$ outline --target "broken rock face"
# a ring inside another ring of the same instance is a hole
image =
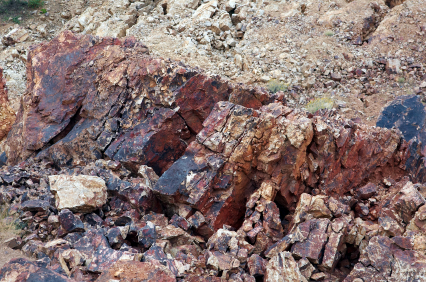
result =
[[[278,103],[273,103],[256,110],[246,108],[226,102],[219,102],[204,123],[204,128],[190,145],[183,156],[178,160],[161,176],[153,190],[165,203],[178,205],[188,205],[203,214],[209,229],[216,230],[224,224],[236,225],[250,193],[267,181],[270,188],[269,197],[288,209],[294,211],[298,197],[307,189],[317,186],[325,194],[341,196],[357,186],[379,167],[391,167],[398,171],[394,156],[401,140],[397,131],[368,127],[348,121],[333,119],[326,120],[320,117],[307,118],[303,113],[292,110]]]
[[[176,160],[183,154],[187,145],[202,128],[202,124],[216,102],[231,99],[249,107],[253,105],[258,108],[271,99],[268,93],[260,89],[235,88],[227,82],[219,79],[207,77],[195,69],[189,68],[180,63],[175,63],[149,57],[147,48],[132,38],[121,40],[109,38],[97,39],[89,35],[79,36],[66,31],[50,42],[42,44],[29,51],[27,77],[31,82],[24,98],[24,105],[19,112],[14,129],[10,133],[7,152],[9,164],[15,164],[37,154],[38,159],[48,160],[61,165],[70,165],[83,164],[107,156],[113,160],[119,161],[136,173],[141,165],[151,166],[157,174],[162,174]],[[254,95],[242,98],[251,89]],[[46,73],[55,73],[55,76],[45,76]],[[49,57],[49,63],[44,59]]]

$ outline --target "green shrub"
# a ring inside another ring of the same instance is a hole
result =
[[[20,22],[19,17],[13,17],[12,20],[12,22],[16,24],[20,24]]]
[[[324,33],[325,35],[330,37],[334,35],[334,32],[330,30],[328,30]]]
[[[33,8],[38,8],[44,5],[44,2],[41,0],[29,0],[28,3],[28,7]]]
[[[47,12],[47,10],[43,8],[44,9],[42,9],[39,11],[43,14],[46,14]]]
[[[397,80],[397,82],[402,84],[403,83],[405,82],[405,78],[401,77],[400,76]]]
[[[26,6],[26,2],[25,2],[21,0],[0,0],[0,14],[3,14],[10,15],[21,11],[24,6]]]
[[[324,98],[318,98],[311,101],[306,105],[306,108],[308,112],[313,113],[317,112],[318,110],[325,109],[332,109],[334,104],[333,100],[331,98],[327,97],[322,97]]]
[[[288,88],[288,84],[285,83],[278,80],[273,79],[268,82],[267,87],[270,92],[275,93],[281,91],[286,91]]]

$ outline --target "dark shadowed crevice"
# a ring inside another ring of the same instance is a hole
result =
[[[290,212],[287,208],[287,207],[276,202],[275,202],[280,212],[280,216],[281,224],[284,230],[287,230],[289,226],[289,221],[285,220],[286,216],[290,214]]]
[[[82,117],[80,116],[81,106],[77,111],[75,115],[70,119],[70,121],[66,127],[56,136],[50,141],[51,146],[52,145],[58,142],[62,139],[68,135],[68,134],[81,119]]]
[[[164,16],[165,15],[167,14],[167,2],[166,2],[162,4],[161,4]]]
[[[386,0],[385,3],[389,8],[394,8],[394,7],[404,3],[406,1],[404,0]]]

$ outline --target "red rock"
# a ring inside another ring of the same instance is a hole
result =
[[[60,282],[71,282],[72,280],[53,271],[44,267],[40,267],[36,262],[33,262],[23,258],[19,258],[17,259],[13,259],[3,266],[0,272],[0,280],[5,281],[14,281],[18,282],[33,281]]]
[[[228,100],[232,91],[232,100],[246,105],[258,108],[269,99],[267,92],[257,89],[233,86],[217,77],[208,77],[195,69],[188,68],[182,64],[149,57],[146,47],[132,38],[122,40],[109,38],[97,39],[89,35],[77,35],[66,30],[50,42],[41,44],[29,51],[27,77],[30,82],[24,100],[24,105],[19,112],[17,120],[9,138],[8,163],[15,164],[38,152],[38,158],[49,160],[62,165],[80,164],[101,158],[105,154],[115,161],[119,161],[136,173],[140,165],[148,165],[161,175],[176,160],[183,154],[188,143],[202,128],[203,121],[210,113],[216,102]],[[247,93],[251,93],[251,99],[242,98]],[[56,73],[53,78],[45,73]]]
[[[310,230],[309,235],[306,240],[297,243],[293,245],[291,249],[291,253],[297,258],[301,258],[305,257],[309,259],[313,263],[318,264],[319,262],[320,256],[327,241],[327,230],[329,223],[329,219],[314,219],[310,221]]]
[[[265,273],[265,268],[267,261],[262,258],[258,255],[257,254],[253,254],[247,261],[247,265],[249,269],[250,275],[255,276],[253,277],[263,276]]]
[[[354,281],[355,278],[359,278],[370,281],[406,281],[407,279],[422,280],[426,273],[425,266],[426,257],[421,253],[410,250],[403,250],[397,247],[393,244],[392,240],[386,237],[376,236],[369,241],[368,245],[362,255],[368,263],[367,265],[357,264],[344,281]]]
[[[376,193],[377,187],[376,185],[372,183],[368,183],[368,184],[357,190],[358,194],[358,197],[362,199],[367,199],[371,197]]]
[[[160,246],[153,245],[149,250],[144,253],[144,260],[148,262],[150,262],[156,265],[163,265],[167,267],[174,276],[178,275],[178,271],[176,267],[175,261],[173,259],[169,259]]]

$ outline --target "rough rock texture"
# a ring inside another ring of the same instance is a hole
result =
[[[15,120],[15,114],[9,105],[8,98],[8,93],[5,80],[3,77],[3,70],[4,69],[0,68],[0,141],[1,141],[6,137],[12,126]]]
[[[172,282],[176,281],[176,279],[169,269],[164,266],[160,265],[156,265],[148,262],[126,261],[120,261],[115,264],[107,271],[104,272],[95,282],[108,282],[112,281],[117,280],[124,282],[141,281],[139,282],[148,281],[157,281]]]
[[[29,261],[29,260],[21,258],[12,260],[3,267],[0,271],[0,281],[14,281],[18,282],[33,281],[58,282],[69,282],[73,281],[64,276],[59,274],[51,270],[47,269],[43,263]]]
[[[49,178],[50,189],[55,196],[56,206],[59,210],[65,209],[69,209],[75,212],[90,212],[102,207],[107,202],[107,188],[103,179],[95,176],[88,176],[82,175],[78,176],[56,175]]]
[[[398,160],[394,158],[400,143],[400,136],[396,131],[369,127],[333,118],[323,118],[319,117],[307,118],[305,114],[290,109],[280,104],[273,103],[263,107],[258,111],[250,109],[227,102],[219,102],[204,123],[205,128],[197,135],[196,139],[187,149],[184,155],[178,160],[161,176],[153,190],[167,204],[186,204],[203,213],[209,229],[216,230],[224,224],[235,225],[243,214],[245,202],[256,187],[261,187],[266,180],[271,189],[271,199],[277,197],[276,201],[290,210],[294,210],[298,197],[307,189],[317,188],[326,194],[342,196],[360,184],[377,170],[392,168],[398,171]]]
[[[414,95],[410,95],[406,96],[401,96],[390,102],[383,110],[377,122],[377,126],[388,128],[398,128],[402,133],[403,137],[408,143],[404,159],[406,160],[404,168],[411,173],[411,176],[413,180],[423,183],[426,181],[426,174],[424,160],[424,156],[426,156],[426,109],[418,96]]]
[[[148,280],[169,281],[357,281],[424,281],[426,239],[426,186],[418,182],[424,170],[422,143],[416,139],[423,130],[419,126],[410,141],[397,129],[366,126],[358,121],[345,119],[334,111],[318,111],[314,114],[290,108],[280,93],[273,95],[262,89],[230,84],[218,77],[212,77],[178,63],[148,56],[146,47],[131,38],[120,40],[77,35],[65,32],[51,42],[37,46],[29,53],[28,72],[31,79],[17,119],[7,139],[8,164],[0,167],[0,203],[24,233],[6,242],[37,262],[13,261],[0,270],[0,275],[9,276],[18,281],[43,281],[43,275],[57,281],[71,279],[75,281]],[[102,194],[87,190],[93,180]],[[405,104],[402,115],[415,108]],[[77,197],[87,198],[89,203],[79,204]],[[66,187],[73,197],[60,195]],[[203,5],[207,14],[214,3]],[[391,115],[392,120],[399,121],[403,119]],[[74,204],[64,205],[71,198]]]
[[[270,98],[268,93],[259,89],[254,89],[234,87],[218,78],[209,78],[195,69],[188,68],[181,64],[153,58],[147,56],[147,48],[130,37],[122,41],[110,38],[98,39],[88,35],[84,36],[75,35],[70,32],[64,32],[52,41],[35,47],[29,52],[27,77],[30,82],[14,127],[9,136],[7,154],[9,164],[15,164],[32,155],[63,165],[73,165],[107,156],[122,163],[135,172],[142,165],[149,165],[160,175],[176,160],[181,156],[193,136],[201,130],[203,121],[209,114],[215,103],[222,100],[229,100],[251,107],[259,108]]]
[[[299,270],[296,262],[293,257],[291,253],[287,252],[283,252],[278,254],[278,255],[271,259],[266,267],[266,272],[265,281],[270,282],[274,281],[281,282],[299,281],[304,282],[308,281],[303,277]]]
[[[10,45],[11,45],[25,41],[29,36],[29,34],[27,30],[25,28],[21,27],[18,27],[11,30],[11,31],[2,37],[2,43],[7,46]]]

